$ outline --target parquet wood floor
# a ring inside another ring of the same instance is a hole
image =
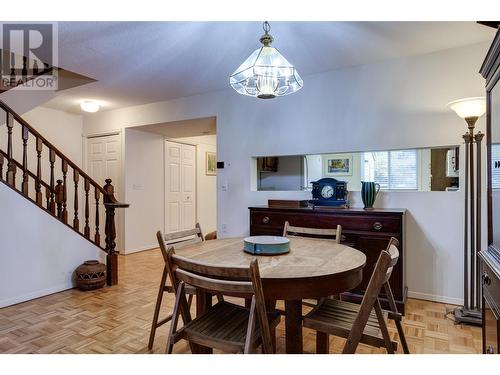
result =
[[[163,265],[163,261],[159,249],[119,257],[120,285],[91,292],[84,292],[74,289],[62,292],[5,308],[0,309],[0,353],[148,353],[147,346],[151,321],[159,282]],[[455,325],[451,320],[444,317],[446,312],[455,306],[412,299],[408,300],[408,311],[403,323],[411,353],[481,353],[481,330],[477,327]],[[165,348],[168,323],[158,329],[153,353],[162,353]],[[315,332],[304,328],[304,352],[315,353]],[[284,320],[277,328],[277,353],[284,353]],[[344,340],[336,337],[331,337],[330,353],[339,353],[343,346]],[[358,348],[357,353],[384,353],[384,349],[377,349],[362,345]],[[177,353],[190,353],[188,345],[180,341],[173,350]],[[173,296],[167,294],[163,306],[164,312],[173,307]],[[392,323],[389,331],[397,340],[397,333]]]

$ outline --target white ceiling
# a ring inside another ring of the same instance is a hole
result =
[[[259,38],[262,34],[261,22],[61,22],[59,26],[59,67],[96,79],[97,82],[59,93],[47,106],[79,113],[78,103],[83,99],[95,99],[101,101],[104,110],[171,99],[198,94],[229,87],[228,77],[254,49],[259,47]],[[271,33],[275,39],[273,44],[291,62],[295,65],[307,85],[307,75],[349,66],[360,65],[378,61],[420,54],[492,40],[494,36],[494,29],[471,22],[271,22]]]
[[[160,134],[165,136],[168,138],[181,138],[208,135],[216,135],[216,121],[215,117],[206,117],[208,118],[203,118],[179,121],[134,127],[134,129]]]

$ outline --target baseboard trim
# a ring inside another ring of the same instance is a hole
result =
[[[451,304],[456,305],[461,305],[463,304],[463,300],[459,298],[450,297],[431,294],[423,293],[418,292],[408,291],[408,297],[417,299],[430,301],[435,302]]]
[[[36,291],[22,295],[3,300],[0,300],[0,308],[8,307],[9,306],[24,302],[56,293],[66,290],[74,288],[73,283],[65,283],[60,285],[55,286],[41,290]]]
[[[126,255],[139,252],[155,249],[159,247],[157,243],[156,244],[139,247],[137,248],[124,251],[123,254]]]

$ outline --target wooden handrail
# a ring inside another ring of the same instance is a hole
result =
[[[39,138],[42,139],[44,145],[46,145],[49,149],[54,151],[56,155],[63,160],[67,161],[68,165],[73,169],[77,169],[82,178],[89,180],[89,182],[103,194],[104,194],[104,189],[86,173],[67,157],[63,152],[58,149],[51,143],[46,139],[36,130],[32,127],[20,116],[4,102],[0,100],[0,107],[7,113],[12,114],[14,119],[20,124],[28,129],[30,133]]]
[[[107,253],[107,277],[108,285],[115,285],[118,281],[118,258],[115,250],[116,246],[115,208],[128,208],[128,204],[118,202],[114,194],[114,189],[110,179],[106,179],[106,185],[101,186],[44,137],[6,104],[0,100],[0,108],[6,112],[7,138],[8,151],[0,150],[0,180],[32,202],[53,216]],[[22,162],[15,160],[13,154],[13,130],[16,123],[21,126],[22,153]],[[50,182],[48,183],[42,180],[41,167],[41,157],[44,144],[48,149],[48,158],[50,170]],[[84,225],[81,232],[79,221],[78,211],[80,198],[78,191],[80,177],[83,178],[84,187],[81,191],[84,201]],[[99,221],[99,207],[102,203],[105,208],[105,247],[101,246],[101,239]],[[72,225],[68,224],[69,208],[67,202],[68,196],[74,196]],[[37,169],[36,174],[28,169],[28,157],[36,157],[37,163]],[[28,142],[30,133],[34,137],[36,153],[28,155]],[[62,178],[56,179],[55,174],[56,156],[61,160],[61,168]],[[93,199],[95,203],[95,218],[93,228],[90,227],[90,208],[94,205],[89,202]],[[36,197],[34,201],[29,195],[29,181],[30,177],[34,182]],[[22,173],[21,189],[17,189],[16,176],[18,168]],[[45,208],[43,200],[42,187],[45,188],[46,195]],[[94,194],[90,195],[91,185],[94,189]],[[73,172],[68,174],[68,168],[73,168]],[[3,178],[3,169],[7,170]],[[90,236],[93,230],[95,236]],[[75,190],[68,192],[68,188]]]

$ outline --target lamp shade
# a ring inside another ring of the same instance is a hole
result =
[[[275,48],[271,46],[273,39],[269,33],[270,27],[267,21],[265,21],[263,27],[265,34],[259,39],[263,46],[255,50],[233,73],[230,77],[230,84],[234,90],[243,95],[252,96],[264,99],[268,99],[286,95],[293,93],[299,90],[303,87],[303,82],[294,66]]]
[[[480,117],[485,114],[486,110],[486,102],[484,97],[471,97],[457,100],[450,102],[447,106],[453,110],[459,117],[463,118],[476,117]]]

